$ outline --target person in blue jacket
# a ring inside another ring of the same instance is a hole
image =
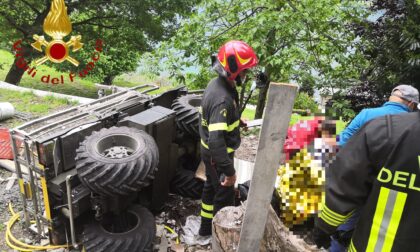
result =
[[[352,121],[345,129],[340,135],[339,142],[339,146],[344,146],[353,134],[354,134],[367,122],[377,117],[392,114],[397,114],[405,112],[410,112],[414,110],[419,102],[419,91],[415,88],[409,85],[399,85],[393,89],[388,101],[382,107],[374,108],[363,109]]]
[[[378,117],[387,115],[411,112],[417,109],[419,102],[419,91],[411,85],[399,85],[392,90],[392,91],[388,101],[382,107],[364,109],[358,114],[339,136],[339,147],[342,148],[348,141],[365,123]],[[346,246],[350,240],[353,231],[359,219],[360,208],[358,209],[346,223],[338,227],[337,232],[339,235],[333,238],[331,242],[330,252],[342,252],[346,251]]]

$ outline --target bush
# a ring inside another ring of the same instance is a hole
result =
[[[345,121],[349,121],[353,119],[355,115],[354,111],[351,107],[351,103],[350,101],[343,98],[334,98],[328,102],[327,105],[327,116],[332,117],[330,118],[340,119],[340,118]]]
[[[319,112],[318,111],[318,104],[314,101],[312,97],[305,92],[299,92],[295,100],[294,109],[309,110],[313,113]]]

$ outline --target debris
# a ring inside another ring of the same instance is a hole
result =
[[[191,215],[187,217],[186,222],[182,229],[184,233],[182,236],[184,241],[187,245],[200,245],[204,246],[209,244],[211,240],[211,236],[205,237],[199,236],[198,233],[200,227],[201,221],[200,217]]]
[[[42,246],[46,246],[50,244],[50,243],[49,239],[41,239],[40,244]]]
[[[171,246],[171,250],[175,252],[184,252],[185,250],[184,245],[180,244],[174,244]]]
[[[7,191],[11,189],[14,184],[16,179],[17,179],[17,177],[16,173],[12,173],[14,174],[8,178],[8,182],[5,189]]]
[[[158,237],[162,237],[164,233],[164,226],[159,224],[157,224],[156,227],[156,236]]]
[[[166,236],[163,235],[161,238],[161,241],[159,247],[159,252],[167,252],[168,248],[168,241],[166,237]]]

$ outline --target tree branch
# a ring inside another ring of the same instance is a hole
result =
[[[227,32],[232,29],[239,25],[246,20],[251,17],[260,10],[265,9],[268,7],[258,7],[254,9],[253,8],[252,12],[236,22],[232,25],[221,32],[207,39],[212,40],[213,40],[219,37]]]
[[[76,26],[86,24],[93,24],[89,22],[92,22],[90,21],[101,19],[112,19],[117,17],[119,16],[114,15],[112,16],[97,16],[90,18],[89,18],[85,20],[73,23],[72,26]]]
[[[7,20],[10,25],[14,27],[18,30],[23,33],[25,37],[29,34],[29,32],[21,26],[16,23],[14,19],[13,19],[9,16],[8,15],[6,12],[2,11],[0,11],[0,15],[1,15]]]
[[[19,0],[21,1],[26,5],[33,11],[37,14],[40,15],[41,13],[38,9],[34,8],[36,7],[34,6],[27,1],[25,0]]]
[[[89,23],[91,22],[87,23],[86,24],[94,26],[102,27],[108,29],[118,29],[118,27],[116,26],[110,26],[102,24],[94,23]]]

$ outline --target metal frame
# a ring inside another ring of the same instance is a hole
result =
[[[48,201],[48,194],[45,182],[45,177],[44,168],[37,164],[37,159],[35,155],[36,151],[35,144],[32,140],[16,131],[10,131],[12,148],[14,155],[14,160],[16,169],[16,173],[19,180],[20,192],[23,204],[23,210],[25,221],[25,227],[31,231],[31,220],[34,220],[36,224],[36,233],[41,237],[46,237],[45,227],[51,228],[51,222],[49,214],[50,212],[49,205],[44,205],[40,199],[44,198],[44,203]],[[22,166],[26,166],[28,170],[28,176],[24,176],[22,170]],[[46,217],[44,217],[44,212],[46,213]]]

